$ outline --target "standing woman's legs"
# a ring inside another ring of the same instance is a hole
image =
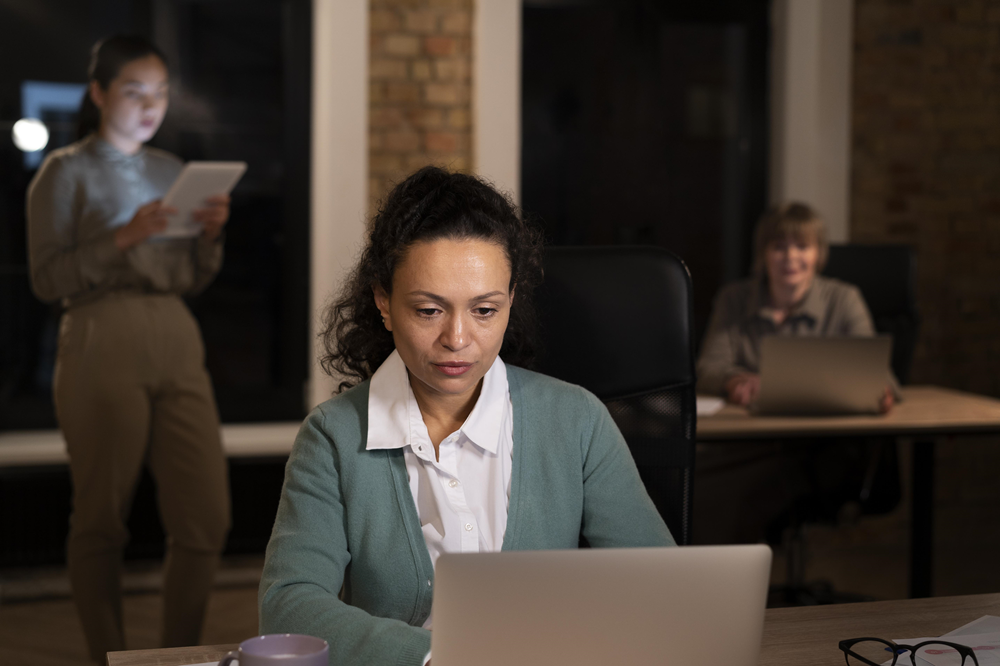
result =
[[[163,641],[165,647],[198,644],[208,599],[230,521],[230,510],[227,466],[221,443],[219,419],[209,377],[205,369],[203,348],[196,322],[179,299],[163,298],[151,302],[156,309],[155,318],[158,322],[161,380],[154,395],[149,456],[149,465],[157,484],[160,511],[168,537],[164,584],[164,618]]]
[[[111,296],[99,302],[70,310],[63,316],[54,384],[54,397],[59,424],[67,443],[73,487],[73,504],[67,550],[70,578],[74,597],[92,659],[104,663],[106,651],[125,649],[122,613],[121,586],[122,550],[128,538],[126,521],[144,457],[149,431],[149,394],[142,376],[145,369],[135,338],[127,301]]]

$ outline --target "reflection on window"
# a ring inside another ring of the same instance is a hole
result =
[[[15,84],[0,87],[0,127],[11,128],[0,143],[0,430],[55,427],[51,387],[60,309],[40,303],[31,293],[27,267],[24,208],[27,186],[46,154],[75,140],[76,115],[86,88],[86,70],[91,46],[100,38],[117,33],[147,34],[167,53],[171,72],[171,105],[163,126],[151,143],[188,160],[247,160],[248,173],[234,190],[223,271],[208,289],[189,303],[201,325],[208,364],[223,422],[296,420],[304,416],[304,389],[308,366],[308,223],[311,8],[310,0],[136,0],[125,5],[115,0],[48,0],[44,13],[6,12],[0,18],[0,39],[11,52],[49,54],[44,58],[18,58],[6,63],[3,74]],[[12,142],[13,123],[20,118],[41,119],[50,135],[44,151],[22,152]]]
[[[63,83],[27,80],[21,83],[21,118],[42,120],[50,134],[45,151],[40,150],[24,153],[24,168],[30,170],[37,169],[41,164],[45,154],[52,150],[70,144],[74,139],[76,114],[87,88],[85,83]]]

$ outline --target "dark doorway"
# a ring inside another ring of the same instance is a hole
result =
[[[541,220],[552,244],[649,244],[668,248],[686,261],[693,275],[695,319],[699,340],[707,320],[713,296],[722,283],[744,275],[749,267],[751,231],[766,202],[768,1],[754,0],[680,3],[646,0],[571,1],[536,0],[523,3],[522,206]]]

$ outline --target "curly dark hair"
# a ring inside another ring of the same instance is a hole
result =
[[[500,352],[506,363],[527,367],[532,367],[536,351],[536,318],[532,296],[542,279],[542,234],[522,216],[511,200],[482,179],[429,166],[419,170],[394,187],[369,225],[367,244],[337,299],[325,312],[322,335],[326,353],[320,360],[326,373],[345,377],[338,389],[343,391],[371,377],[395,348],[392,333],[386,330],[373,296],[373,289],[377,284],[390,295],[395,268],[415,242],[442,239],[481,239],[498,244],[503,248],[511,266],[511,289],[517,288]]]

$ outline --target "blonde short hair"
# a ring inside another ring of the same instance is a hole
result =
[[[829,249],[825,222],[813,208],[801,202],[787,202],[769,208],[760,218],[755,233],[755,247],[753,269],[755,274],[761,277],[766,277],[766,268],[765,253],[770,242],[792,239],[808,242],[816,242],[819,252],[817,264],[817,272],[822,272],[827,260]]]

